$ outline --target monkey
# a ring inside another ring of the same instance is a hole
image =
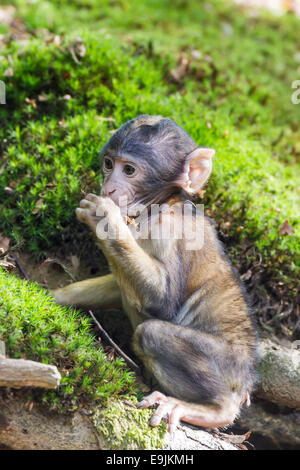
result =
[[[206,428],[226,427],[236,421],[243,403],[250,405],[250,395],[256,383],[256,356],[257,332],[241,281],[224,251],[211,220],[200,213],[204,241],[200,247],[188,246],[185,232],[182,237],[156,236],[168,222],[173,230],[180,225],[183,209],[192,208],[184,219],[194,228],[196,218],[194,201],[199,192],[207,182],[212,170],[212,162],[215,152],[212,148],[199,147],[188,133],[171,119],[160,116],[141,115],[122,125],[104,146],[101,153],[103,182],[100,196],[88,193],[76,210],[77,218],[92,230],[109,264],[111,273],[105,276],[78,282],[51,292],[59,304],[87,308],[123,308],[129,318],[133,328],[133,349],[157,385],[157,389],[139,403],[140,409],[158,405],[150,422],[150,426],[157,426],[166,415],[169,432],[173,434],[180,421]],[[162,205],[171,210],[153,216],[149,208]],[[106,235],[101,228],[110,226],[112,237]],[[197,231],[190,239],[197,241]],[[124,218],[124,206],[128,215]],[[135,210],[142,206],[143,211]]]

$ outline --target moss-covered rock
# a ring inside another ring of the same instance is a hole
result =
[[[153,414],[153,410],[146,409],[142,410],[135,408],[138,403],[136,399],[132,399],[126,402],[119,400],[110,400],[105,410],[97,410],[92,418],[97,431],[101,437],[107,442],[107,448],[112,449],[140,450],[143,449],[160,449],[164,447],[165,443],[167,429],[166,425],[163,421],[158,427],[152,428],[149,425],[150,419]]]

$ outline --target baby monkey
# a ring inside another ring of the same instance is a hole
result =
[[[94,231],[101,248],[109,263],[112,274],[76,283],[52,292],[59,304],[98,309],[123,308],[129,317],[134,330],[133,342],[134,350],[158,385],[159,391],[154,391],[139,404],[141,408],[158,405],[150,424],[156,427],[164,416],[168,415],[168,429],[172,434],[180,420],[203,427],[214,428],[231,424],[238,415],[241,405],[246,401],[249,406],[255,378],[256,334],[240,282],[223,251],[211,222],[195,210],[185,211],[185,207],[193,208],[191,202],[209,178],[214,150],[197,146],[193,139],[171,119],[158,116],[141,115],[125,124],[115,132],[102,151],[103,173],[104,180],[100,197],[89,193],[76,211],[78,219]],[[191,237],[184,230],[182,236],[159,237],[168,223],[173,234],[179,226],[196,227],[196,214],[202,225],[203,244],[188,246]],[[149,208],[162,204],[168,209],[153,215]],[[124,218],[124,201],[129,218]],[[108,233],[118,236],[108,236],[103,226],[109,227]],[[142,206],[143,214],[136,218]]]

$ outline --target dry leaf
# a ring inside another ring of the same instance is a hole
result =
[[[288,219],[287,221],[286,219],[285,221],[280,227],[280,234],[283,235],[291,235],[293,233],[293,229],[289,223]]]
[[[60,36],[59,35],[55,35],[53,41],[54,44],[58,47],[60,47],[62,41]]]
[[[4,189],[5,193],[9,195],[13,195],[14,194],[14,190],[10,187],[5,187]]]
[[[0,234],[0,252],[4,253],[5,252],[8,250],[10,242],[10,239],[7,237],[5,237]]]
[[[32,212],[33,215],[36,215],[42,207],[44,202],[44,199],[40,198],[42,199],[39,199],[36,203],[35,207]]]
[[[38,107],[36,105],[36,103],[35,99],[31,99],[27,97],[26,96],[25,101],[26,103],[31,104],[34,108]]]
[[[84,57],[86,53],[86,49],[83,42],[81,38],[76,38],[73,42],[73,44],[68,46],[67,49],[70,53],[73,59],[76,64],[80,65],[80,61],[78,60],[77,55],[80,57]]]
[[[248,440],[252,433],[252,431],[249,431],[245,434],[240,435],[228,434],[221,432],[222,431],[217,431],[215,434],[225,440],[233,444],[237,444],[235,445],[241,444],[246,441]]]
[[[44,102],[48,101],[48,99],[46,95],[42,94],[40,94],[39,96],[38,94],[38,99],[40,102]]]
[[[80,38],[76,38],[74,41],[74,46],[76,54],[80,56],[80,57],[84,57],[86,54],[86,48],[84,44],[82,39]]]
[[[11,5],[8,6],[0,8],[0,23],[2,23],[8,25],[12,22],[14,15],[15,11],[15,7]]]
[[[104,121],[115,122],[115,120],[112,116],[106,117],[99,116],[95,116],[95,119],[99,121]]]
[[[14,263],[10,262],[7,261],[5,257],[4,259],[0,259],[0,266],[1,266],[9,272],[13,271],[16,267]]]
[[[242,275],[241,276],[242,280],[244,280],[245,281],[250,279],[252,275],[252,271],[249,269],[247,272]]]
[[[200,51],[196,50],[192,50],[191,54],[192,58],[196,60],[200,59],[202,55]]]
[[[14,75],[14,71],[13,68],[9,67],[11,68],[9,68],[4,72],[3,76],[6,77],[12,77]]]
[[[80,259],[75,255],[71,255],[70,258],[73,268],[74,266],[75,271],[77,271],[80,265]]]

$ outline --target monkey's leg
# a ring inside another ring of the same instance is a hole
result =
[[[215,336],[202,332],[159,320],[148,320],[137,327],[134,337],[134,345],[135,351],[158,381],[164,391],[173,396],[168,396],[158,392],[154,392],[140,403],[141,409],[155,404],[159,405],[151,421],[151,426],[157,426],[165,415],[169,414],[169,431],[173,432],[180,420],[203,427],[222,427],[232,423],[238,414],[240,406],[246,395],[242,382],[243,372],[243,365],[232,365],[225,344]]]
[[[62,305],[70,305],[78,307],[107,309],[114,308],[121,308],[122,305],[120,289],[116,280],[112,274],[103,276],[74,283],[62,288],[57,289],[50,292],[57,302]]]

